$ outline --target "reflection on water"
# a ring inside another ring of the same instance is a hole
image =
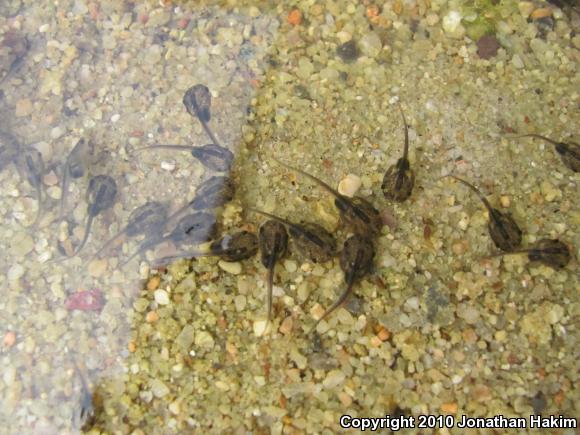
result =
[[[220,255],[233,261],[237,236],[224,234],[220,217],[224,205],[234,197],[234,185],[229,172],[240,141],[241,128],[256,80],[263,74],[263,60],[278,23],[265,15],[256,16],[208,7],[198,8],[115,2],[101,4],[67,1],[44,6],[23,3],[21,8],[2,8],[0,58],[1,115],[0,136],[0,209],[2,217],[0,276],[6,291],[0,310],[5,337],[3,386],[0,419],[9,433],[56,433],[89,426],[97,411],[95,402],[102,376],[113,379],[120,374],[119,360],[126,358],[131,318],[127,315],[151,263],[162,264],[167,257]],[[176,151],[189,150],[194,159]]]

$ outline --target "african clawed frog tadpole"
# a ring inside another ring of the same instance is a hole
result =
[[[486,198],[475,186],[460,178],[453,175],[446,175],[455,179],[468,187],[477,194],[488,211],[489,217],[488,229],[495,246],[504,251],[512,251],[521,245],[522,237],[522,232],[509,212],[502,212],[497,209],[493,208]]]
[[[340,193],[329,185],[318,178],[302,170],[284,163],[274,158],[276,162],[286,168],[296,172],[312,180],[330,193],[335,197],[335,205],[339,211],[342,220],[352,231],[358,234],[379,234],[383,225],[382,219],[379,213],[370,202],[361,197],[356,197],[350,198]]]

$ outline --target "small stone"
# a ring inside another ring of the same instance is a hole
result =
[[[158,289],[159,286],[161,281],[161,277],[158,275],[156,275],[149,279],[149,280],[147,283],[146,287],[148,291],[153,291],[157,289]]]
[[[336,52],[339,57],[346,63],[351,63],[355,61],[360,56],[359,50],[355,41],[351,39],[337,47]]]
[[[356,175],[352,174],[348,174],[346,177],[341,180],[338,186],[338,191],[339,193],[348,197],[353,197],[357,191],[358,191],[362,184],[360,177]]]
[[[195,339],[194,341],[196,346],[207,348],[213,348],[214,344],[214,340],[210,333],[206,331],[201,331],[195,334]]]
[[[48,186],[54,186],[58,184],[58,178],[55,172],[53,171],[48,172],[43,178],[43,183]]]
[[[461,14],[457,11],[451,10],[443,19],[442,25],[445,32],[450,33],[454,33],[458,28],[461,22]]]
[[[167,305],[171,302],[170,301],[168,293],[164,290],[159,289],[154,292],[154,297],[156,302],[160,305]]]
[[[23,257],[33,250],[34,246],[34,242],[31,236],[24,232],[20,232],[15,234],[10,243],[11,249],[10,253],[17,257]]]
[[[181,350],[188,351],[194,341],[194,333],[195,331],[192,325],[185,325],[182,330],[175,339],[175,343],[183,349]]]
[[[283,263],[285,269],[290,273],[296,272],[297,268],[297,263],[293,260],[285,259]]]
[[[160,167],[161,165],[161,169],[162,169],[169,172],[173,171],[176,167],[176,166],[175,162],[171,161],[162,161]]]
[[[490,35],[484,35],[477,41],[477,45],[478,49],[477,52],[478,56],[482,59],[489,59],[496,56],[497,52],[500,47],[499,41],[494,36]]]
[[[143,298],[137,298],[133,304],[133,309],[134,307],[135,311],[140,312],[140,313],[145,311],[149,305],[149,301],[147,299]]]
[[[258,337],[262,336],[266,332],[268,324],[267,320],[256,320],[253,324],[253,330],[254,334]]]
[[[282,322],[279,328],[279,332],[280,332],[285,335],[289,334],[292,330],[293,326],[293,320],[291,316],[287,316]]]
[[[3,345],[9,348],[13,346],[15,344],[16,340],[16,335],[14,331],[7,331],[3,339]]]
[[[236,275],[240,274],[242,271],[242,266],[240,262],[229,262],[221,260],[218,262],[218,266],[223,270],[231,274]]]
[[[528,18],[530,16],[534,9],[534,5],[532,2],[528,1],[520,1],[518,4],[518,8],[520,13],[524,18]]]
[[[500,197],[500,203],[502,207],[507,208],[511,205],[510,197],[505,195]]]
[[[546,8],[540,8],[536,9],[530,14],[530,18],[533,20],[537,20],[539,19],[548,17],[552,15],[552,11],[551,8],[544,7]]]
[[[115,123],[119,121],[120,119],[120,114],[116,114],[112,115],[110,119],[112,123]]]
[[[242,295],[236,295],[234,299],[234,303],[236,310],[236,311],[240,312],[243,311],[246,306],[246,296]]]
[[[323,381],[323,386],[326,388],[332,388],[339,385],[340,384],[345,380],[345,375],[341,370],[335,369],[336,370],[331,370]]]
[[[90,276],[97,278],[103,275],[103,273],[106,271],[108,260],[105,258],[101,259],[96,259],[89,263],[88,268],[88,272]]]
[[[361,39],[359,44],[362,53],[369,57],[375,57],[379,54],[382,49],[382,43],[378,35],[373,32],[369,32]]]
[[[56,126],[58,127],[55,127],[51,130],[50,135],[51,139],[55,140],[61,137],[62,137],[65,132],[64,128],[60,126]]]
[[[22,266],[18,264],[14,264],[8,271],[8,272],[7,276],[9,281],[14,281],[18,280],[23,276],[25,271],[23,267],[24,266]]]
[[[383,342],[389,339],[391,335],[390,331],[387,329],[383,327],[381,327],[381,328],[377,334],[377,337]]]
[[[551,202],[562,197],[562,192],[557,188],[550,182],[546,180],[541,182],[540,188],[542,193],[547,202]]]
[[[33,109],[33,105],[30,99],[21,99],[16,102],[15,113],[16,117],[26,117],[30,115],[32,113]]]
[[[153,323],[159,320],[159,314],[155,311],[149,311],[146,316],[146,319],[145,319],[147,323]]]
[[[157,379],[152,379],[150,383],[151,392],[152,392],[155,397],[160,398],[164,397],[166,395],[171,391],[169,389],[161,380]]]
[[[453,414],[457,412],[458,407],[456,402],[450,402],[448,403],[443,403],[441,406],[441,411],[444,412]]]

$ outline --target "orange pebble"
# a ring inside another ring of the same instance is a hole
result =
[[[441,405],[441,410],[442,412],[451,413],[456,413],[458,408],[457,403],[455,402],[451,402],[449,403],[445,403]]]
[[[302,14],[300,10],[298,9],[294,9],[288,14],[287,19],[287,21],[291,24],[295,26],[301,24],[302,20]]]
[[[378,333],[377,335],[380,340],[384,342],[385,341],[389,339],[391,335],[389,330],[383,327]]]
[[[15,344],[16,340],[16,336],[14,331],[8,331],[5,335],[3,340],[3,344],[7,347],[9,348],[11,347]]]
[[[372,4],[367,7],[366,13],[368,18],[373,18],[379,15],[379,7],[376,5]]]

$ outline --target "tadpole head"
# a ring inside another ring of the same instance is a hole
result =
[[[206,85],[198,84],[187,90],[183,98],[183,102],[189,114],[198,118],[203,123],[209,122],[211,115],[210,111],[211,107],[211,94]]]
[[[259,230],[258,237],[262,265],[267,268],[273,256],[278,259],[284,256],[287,250],[288,240],[288,234],[284,225],[278,221],[271,219],[262,224]]]
[[[172,232],[172,239],[177,242],[183,242],[200,243],[212,240],[217,234],[218,227],[216,217],[213,213],[203,212],[198,212],[189,214],[181,218]]]
[[[41,153],[34,148],[28,147],[23,150],[16,158],[18,168],[22,175],[32,186],[36,187],[40,185],[45,168]]]
[[[220,172],[228,172],[234,159],[234,154],[228,149],[216,144],[208,144],[200,147],[193,147],[191,151],[192,156],[200,161],[203,165],[212,170]]]
[[[127,236],[133,237],[139,234],[147,234],[163,227],[167,217],[167,206],[159,202],[152,201],[136,208],[129,217],[126,232]]]
[[[117,186],[115,180],[111,177],[107,175],[99,175],[90,179],[86,198],[88,205],[88,214],[91,216],[95,216],[112,206],[115,201],[117,193]]]
[[[381,188],[386,199],[401,202],[409,198],[413,190],[415,178],[413,170],[410,167],[409,161],[407,159],[401,158],[385,172]]]

